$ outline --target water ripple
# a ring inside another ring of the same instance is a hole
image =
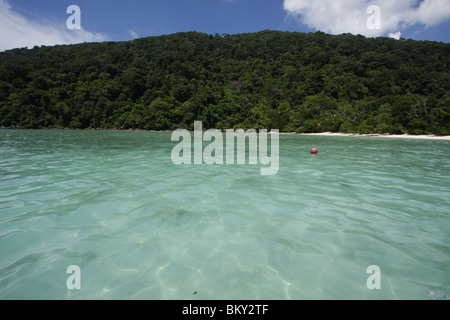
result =
[[[42,131],[0,130],[0,137],[0,294],[0,298],[81,299],[194,299],[448,299],[450,203],[450,144],[444,141],[400,141],[384,139],[296,136],[280,136],[280,169],[276,176],[260,176],[259,166],[239,165],[173,165],[169,156],[174,144],[170,140],[170,133],[132,132]],[[65,286],[67,265],[80,265],[83,277],[83,289],[79,292],[68,291]],[[381,267],[383,289],[376,292],[366,289],[367,267],[374,264]],[[308,152],[311,146],[320,147],[320,153],[313,157]],[[423,150],[436,150],[432,158]]]

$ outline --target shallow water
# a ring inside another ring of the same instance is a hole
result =
[[[278,175],[260,176],[259,165],[173,165],[171,158],[171,133],[43,130],[0,130],[0,299],[436,299],[450,299],[450,142],[358,137],[336,137],[280,135],[280,164]],[[80,267],[81,289],[68,290],[66,268],[74,264]],[[365,285],[370,275],[366,269],[373,264],[379,266],[381,288],[371,290]],[[317,146],[320,154],[310,155],[309,149]]]

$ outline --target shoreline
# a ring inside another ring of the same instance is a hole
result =
[[[402,139],[427,140],[435,140],[450,141],[450,135],[441,136],[439,135],[422,135],[400,134],[379,134],[375,133],[371,134],[353,133],[330,132],[310,133],[288,132],[280,132],[277,134],[286,135],[316,136],[337,137],[358,137],[379,138]],[[14,129],[19,130],[51,130],[84,131],[128,131],[151,132],[171,132],[174,130],[156,130],[134,129],[104,128],[86,128],[82,129],[72,128],[42,128],[32,129],[16,127],[5,127],[1,126],[0,130]],[[269,134],[274,134],[274,132],[268,131]],[[223,130],[217,130],[223,132]]]
[[[326,132],[323,133],[292,133],[293,134],[303,135],[308,136],[306,135],[315,136],[329,136],[352,137],[360,137],[379,138],[402,139],[428,140],[437,140],[450,141],[450,135],[443,136],[435,135],[422,135],[400,134],[371,134],[349,133],[344,133]],[[291,134],[291,133],[279,133],[282,134]]]

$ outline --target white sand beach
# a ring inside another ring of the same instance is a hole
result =
[[[450,136],[425,135],[410,135],[406,134],[402,135],[378,134],[367,134],[347,133],[323,132],[325,133],[301,133],[298,135],[304,135],[327,136],[335,136],[358,137],[367,137],[384,138],[407,139],[413,139],[434,140],[445,140],[450,141]],[[283,133],[286,134],[297,134],[295,133]]]

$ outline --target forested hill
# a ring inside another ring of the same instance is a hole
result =
[[[144,38],[126,42],[108,42],[8,50],[0,54],[0,126],[30,128],[136,128],[154,130],[192,129],[194,120],[203,120],[203,128],[263,128],[283,131],[314,132],[330,131],[372,133],[450,134],[450,44],[385,38],[367,38],[348,34],[333,36],[320,32],[308,34],[272,31],[263,31],[259,33],[231,35],[210,35],[194,32]]]

